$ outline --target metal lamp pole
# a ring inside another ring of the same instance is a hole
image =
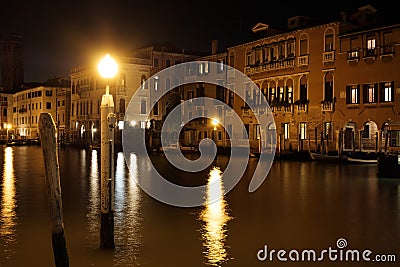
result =
[[[106,91],[102,98],[100,109],[101,109],[101,145],[100,149],[101,159],[101,218],[100,241],[100,248],[114,248],[114,209],[113,205],[114,203],[113,199],[114,191],[114,129],[116,122],[114,111],[114,104],[113,97],[109,92],[109,85],[107,81]],[[98,66],[99,72],[103,78],[110,79],[114,77],[118,70],[118,64],[107,54],[100,62]]]

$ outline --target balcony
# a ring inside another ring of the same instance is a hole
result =
[[[295,65],[295,59],[293,58],[287,58],[280,60],[276,61],[272,61],[265,63],[246,66],[244,71],[246,75],[251,75],[277,70],[282,70],[290,68],[293,68]]]
[[[332,101],[325,100],[321,102],[321,108],[322,112],[333,112],[335,106],[333,101]]]
[[[347,52],[347,61],[349,62],[353,61],[357,61],[358,62],[360,58],[360,53],[359,49],[353,49],[355,50],[351,50]]]
[[[373,49],[367,49],[363,50],[363,58],[366,59],[375,59],[377,55],[377,49],[375,48],[371,48]]]
[[[335,60],[335,51],[328,51],[323,53],[323,62],[324,64],[329,63],[333,63]]]
[[[380,48],[380,55],[381,59],[383,57],[393,57],[395,52],[395,48],[394,45],[385,45]]]
[[[298,59],[298,67],[307,67],[309,64],[309,55],[302,55],[304,56],[299,56]]]

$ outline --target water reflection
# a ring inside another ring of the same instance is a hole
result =
[[[129,162],[130,165],[128,169],[124,159],[123,153],[118,153],[117,155],[115,179],[115,242],[116,246],[115,259],[116,265],[124,265],[135,266],[139,265],[139,252],[141,240],[141,216],[140,212],[141,202],[140,188],[135,181],[138,179],[138,163],[136,154],[131,154]]]
[[[98,154],[97,150],[92,150],[91,155],[91,161],[89,173],[89,188],[88,209],[87,214],[88,230],[93,244],[98,244],[97,240],[99,233],[99,216],[98,218],[100,205],[99,171]],[[84,154],[81,154],[82,159],[81,165],[85,164],[84,159],[85,159]]]
[[[4,159],[3,174],[1,206],[0,215],[1,213],[0,222],[0,240],[2,240],[0,243],[4,243],[5,247],[15,242],[15,228],[17,223],[16,208],[16,202],[15,181],[13,161],[13,151],[12,147],[7,147],[4,151]]]
[[[231,218],[228,211],[228,205],[224,197],[224,191],[222,179],[222,171],[218,168],[214,167],[210,172],[207,183],[206,199],[205,203],[207,203],[201,213],[200,218],[204,223],[201,233],[202,233],[203,246],[206,248],[204,253],[207,260],[207,264],[214,266],[219,266],[228,260],[228,255],[225,244],[227,236],[227,223]],[[211,199],[218,199],[214,202],[210,202]]]

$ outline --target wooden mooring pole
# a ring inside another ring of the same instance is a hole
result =
[[[45,170],[45,178],[49,203],[51,219],[52,239],[53,254],[56,267],[69,267],[69,259],[64,232],[63,220],[62,203],[59,168],[58,157],[58,153],[56,141],[56,129],[54,121],[52,117],[49,113],[41,113],[39,120],[39,128],[41,139],[41,144],[44,158]]]
[[[100,240],[100,248],[114,248],[114,214],[113,201],[114,183],[113,179],[114,171],[114,136],[115,116],[113,116],[114,108],[114,103],[112,94],[109,94],[109,87],[107,84],[106,93],[102,96],[102,100],[100,108],[101,112],[101,148],[100,152],[101,158],[101,200],[101,217]]]

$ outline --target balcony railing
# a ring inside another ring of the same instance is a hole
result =
[[[286,58],[286,59],[275,61],[270,62],[256,65],[250,65],[245,67],[245,73],[248,74],[254,74],[271,71],[275,70],[279,70],[283,69],[292,68],[295,66],[295,59],[293,58]]]
[[[298,59],[298,65],[299,67],[308,66],[309,62],[309,55],[302,55],[304,56],[299,56]]]
[[[373,49],[367,49],[363,50],[363,57],[366,58],[375,58],[377,55],[377,49],[375,48],[371,48]]]
[[[356,50],[351,50],[347,52],[347,60],[350,61],[358,61],[360,58],[360,53],[359,49],[354,49]]]
[[[334,102],[328,101],[323,101],[321,104],[321,108],[322,112],[333,112],[334,110]]]
[[[385,56],[389,56],[393,57],[393,56],[395,52],[395,50],[394,45],[385,45],[381,47],[380,52],[381,57]]]
[[[298,104],[297,107],[297,111],[300,113],[307,113],[308,111],[308,104]]]
[[[326,51],[328,52],[324,52],[323,55],[323,63],[330,63],[335,61],[335,51]]]

